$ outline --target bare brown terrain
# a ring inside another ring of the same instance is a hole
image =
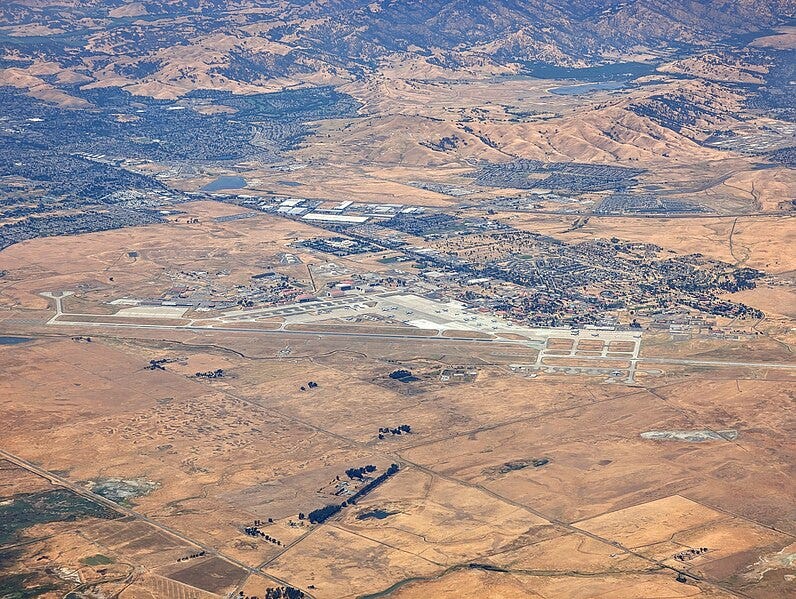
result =
[[[563,599],[783,599],[796,596],[796,359],[796,212],[793,3],[786,0],[707,2],[361,2],[13,0],[0,10],[0,320],[0,599],[420,599],[429,597]]]
[[[204,244],[204,268],[235,253],[233,280],[243,281],[305,232],[262,217],[216,223],[206,219],[226,212],[222,206],[201,203],[185,207],[202,221],[196,226],[177,221],[140,230],[132,243],[123,231],[29,242],[2,252],[5,334],[28,332],[32,341],[3,348],[3,417],[11,427],[3,442],[3,457],[37,472],[3,490],[4,496],[66,487],[90,498],[106,485],[132,489],[117,518],[79,526],[50,522],[46,538],[25,546],[23,563],[45,552],[66,573],[107,592],[125,585],[121,596],[181,596],[195,588],[208,597],[285,582],[316,597],[367,596],[392,587],[396,597],[449,592],[466,584],[464,593],[540,597],[616,595],[609,589],[620,588],[623,596],[788,596],[787,562],[776,556],[795,540],[789,488],[794,449],[789,436],[792,383],[779,377],[793,373],[715,366],[684,372],[667,357],[708,356],[663,340],[641,354],[661,357],[663,374],[630,387],[549,373],[530,379],[510,372],[509,363],[535,361],[537,352],[505,342],[466,347],[459,338],[408,342],[373,322],[373,338],[352,337],[343,345],[324,331],[357,334],[358,326],[302,325],[307,337],[284,332],[224,332],[180,330],[187,320],[133,318],[135,326],[108,330],[72,315],[72,310],[94,314],[94,322],[114,324],[130,318],[101,316],[114,298],[162,292],[169,273],[188,267],[195,243]],[[382,472],[392,462],[402,466],[398,474],[341,515],[319,525],[298,518],[334,498],[336,479],[349,467],[373,463]],[[738,430],[737,440],[696,443],[644,440],[642,431]],[[566,364],[585,366],[603,350],[601,340],[550,340],[551,355],[578,351]],[[45,324],[54,302],[37,294],[55,288],[76,290],[63,301],[67,326]],[[475,364],[476,379],[444,383],[439,373],[463,363]],[[761,341],[753,361],[790,361],[789,355]],[[379,440],[379,428],[411,423],[411,434]],[[111,561],[101,574],[79,564],[95,554]],[[404,384],[386,376],[400,365],[421,378]],[[278,544],[242,533],[257,520],[268,523],[259,528]],[[45,244],[51,249],[44,273],[31,262]],[[194,373],[221,368],[226,376],[217,380],[198,380]],[[635,344],[616,340],[609,355],[625,356]],[[633,225],[609,221],[608,235],[624,235]],[[676,557],[694,547],[709,549],[692,561]],[[164,360],[164,370],[145,368],[151,359]],[[670,246],[689,251],[690,236]],[[731,356],[718,346],[713,358],[719,362]],[[675,571],[686,572],[687,583],[674,582]],[[41,325],[21,324],[41,313]],[[41,538],[36,529],[27,530],[24,538]],[[135,246],[137,259],[120,259]],[[313,379],[319,387],[301,391]]]

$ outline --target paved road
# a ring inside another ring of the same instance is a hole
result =
[[[704,360],[692,359],[680,359],[660,357],[660,358],[651,357],[647,358],[639,358],[639,362],[676,365],[700,365],[713,366],[736,367],[752,367],[782,369],[796,369],[796,363],[777,363],[769,362],[729,361]]]
[[[176,330],[238,332],[277,335],[296,335],[308,337],[336,337],[343,338],[360,337],[387,340],[403,339],[410,340],[445,341],[456,344],[463,343],[487,343],[527,345],[529,341],[459,338],[447,338],[404,335],[395,336],[376,333],[319,332],[301,331],[272,331],[257,329],[218,328],[159,325],[138,325],[131,323],[84,323],[52,322],[58,326],[70,326],[93,327],[113,329],[155,329]],[[144,521],[186,542],[201,548],[211,555],[216,555],[242,568],[246,571],[268,577],[279,585],[289,585],[289,583],[264,573],[261,569],[244,564],[167,526],[151,520],[147,517],[102,498],[83,488],[4,451],[0,450],[0,456],[18,465],[117,511]],[[545,514],[539,514],[527,505],[511,501],[485,488],[450,477],[407,460],[402,454],[400,460],[422,471],[470,486],[495,498],[509,503],[545,519]],[[772,367],[768,364],[751,362],[727,362],[703,360],[652,358],[644,359],[637,360],[658,363],[687,364],[719,366],[749,366]],[[611,544],[624,551],[633,552],[617,543],[585,532],[567,523],[552,519],[556,524]],[[656,567],[677,570],[661,562],[640,556]],[[575,356],[579,359],[606,360],[606,356]],[[796,368],[796,364],[777,364],[773,367]],[[263,566],[267,566],[269,562],[264,562]],[[61,302],[56,302],[59,309]],[[621,357],[623,361],[629,357]]]
[[[277,329],[273,330],[254,328],[224,327],[210,327],[186,325],[164,325],[150,324],[78,322],[59,320],[47,324],[63,326],[100,327],[105,328],[136,329],[175,330],[189,331],[266,334],[279,336],[288,335],[319,337],[333,337],[374,338],[388,340],[402,339],[409,340],[440,341],[447,341],[481,343],[493,343],[522,345],[539,343],[534,340],[521,341],[509,339],[503,339],[460,337],[431,336],[418,335],[329,331],[305,331]]]
[[[257,568],[252,567],[220,552],[216,549],[192,538],[173,528],[151,519],[144,515],[124,507],[49,471],[45,470],[26,460],[4,450],[0,449],[0,457],[18,466],[50,481],[55,484],[68,489],[78,495],[125,515],[145,522],[187,543],[204,550],[208,555],[217,556],[243,569],[251,574],[256,574],[270,579],[281,586],[292,586],[288,582],[270,575]],[[306,591],[307,596],[311,597]]]
[[[282,336],[286,335],[310,337],[366,338],[387,341],[401,340],[477,344],[502,344],[518,345],[538,350],[538,340],[526,339],[527,340],[457,337],[446,337],[400,334],[366,333],[331,331],[315,331],[271,330],[242,328],[159,325],[154,324],[148,325],[129,323],[95,323],[73,322],[58,320],[47,324],[62,326],[74,326],[119,329],[164,330],[204,332],[249,333]],[[796,363],[778,363],[743,361],[728,361],[693,359],[682,359],[659,357],[639,357],[631,360],[636,364],[645,363],[656,364],[710,366],[719,367],[742,367],[796,370]],[[609,360],[615,358],[599,356],[579,356],[577,360]],[[568,335],[568,330],[562,330],[562,334]],[[628,360],[627,356],[615,359]]]

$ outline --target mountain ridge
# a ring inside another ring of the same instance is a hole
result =
[[[0,20],[3,24],[0,47],[7,58],[50,61],[75,68],[79,74],[123,86],[135,81],[168,84],[196,77],[196,84],[247,92],[233,87],[268,83],[275,88],[298,84],[337,84],[363,77],[399,55],[454,71],[468,68],[487,73],[521,70],[532,63],[582,67],[618,62],[640,56],[645,60],[671,56],[679,48],[699,48],[738,36],[757,33],[794,18],[795,0],[724,0],[720,1],[626,0],[559,2],[546,0],[481,2],[459,0],[293,1],[261,0],[140,0],[136,2],[84,0],[17,0],[0,8]],[[172,55],[181,65],[181,74],[168,67]]]

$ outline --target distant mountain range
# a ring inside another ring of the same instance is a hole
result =
[[[796,0],[489,0],[321,0],[299,1],[255,0],[16,0],[0,5],[0,51],[4,61],[39,59],[73,67],[78,74],[122,85],[149,80],[197,87],[209,82],[251,84],[274,80],[286,85],[298,83],[339,83],[355,79],[387,63],[411,61],[431,69],[455,70],[463,68],[497,72],[541,64],[583,67],[639,57],[647,59],[764,30],[793,18]]]

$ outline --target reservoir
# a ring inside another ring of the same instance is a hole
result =
[[[238,189],[244,188],[247,184],[246,180],[244,178],[237,176],[221,176],[212,182],[204,186],[201,190],[211,192],[216,191]]]
[[[34,339],[24,337],[6,336],[0,336],[0,346],[7,345],[15,345],[31,341]]]

